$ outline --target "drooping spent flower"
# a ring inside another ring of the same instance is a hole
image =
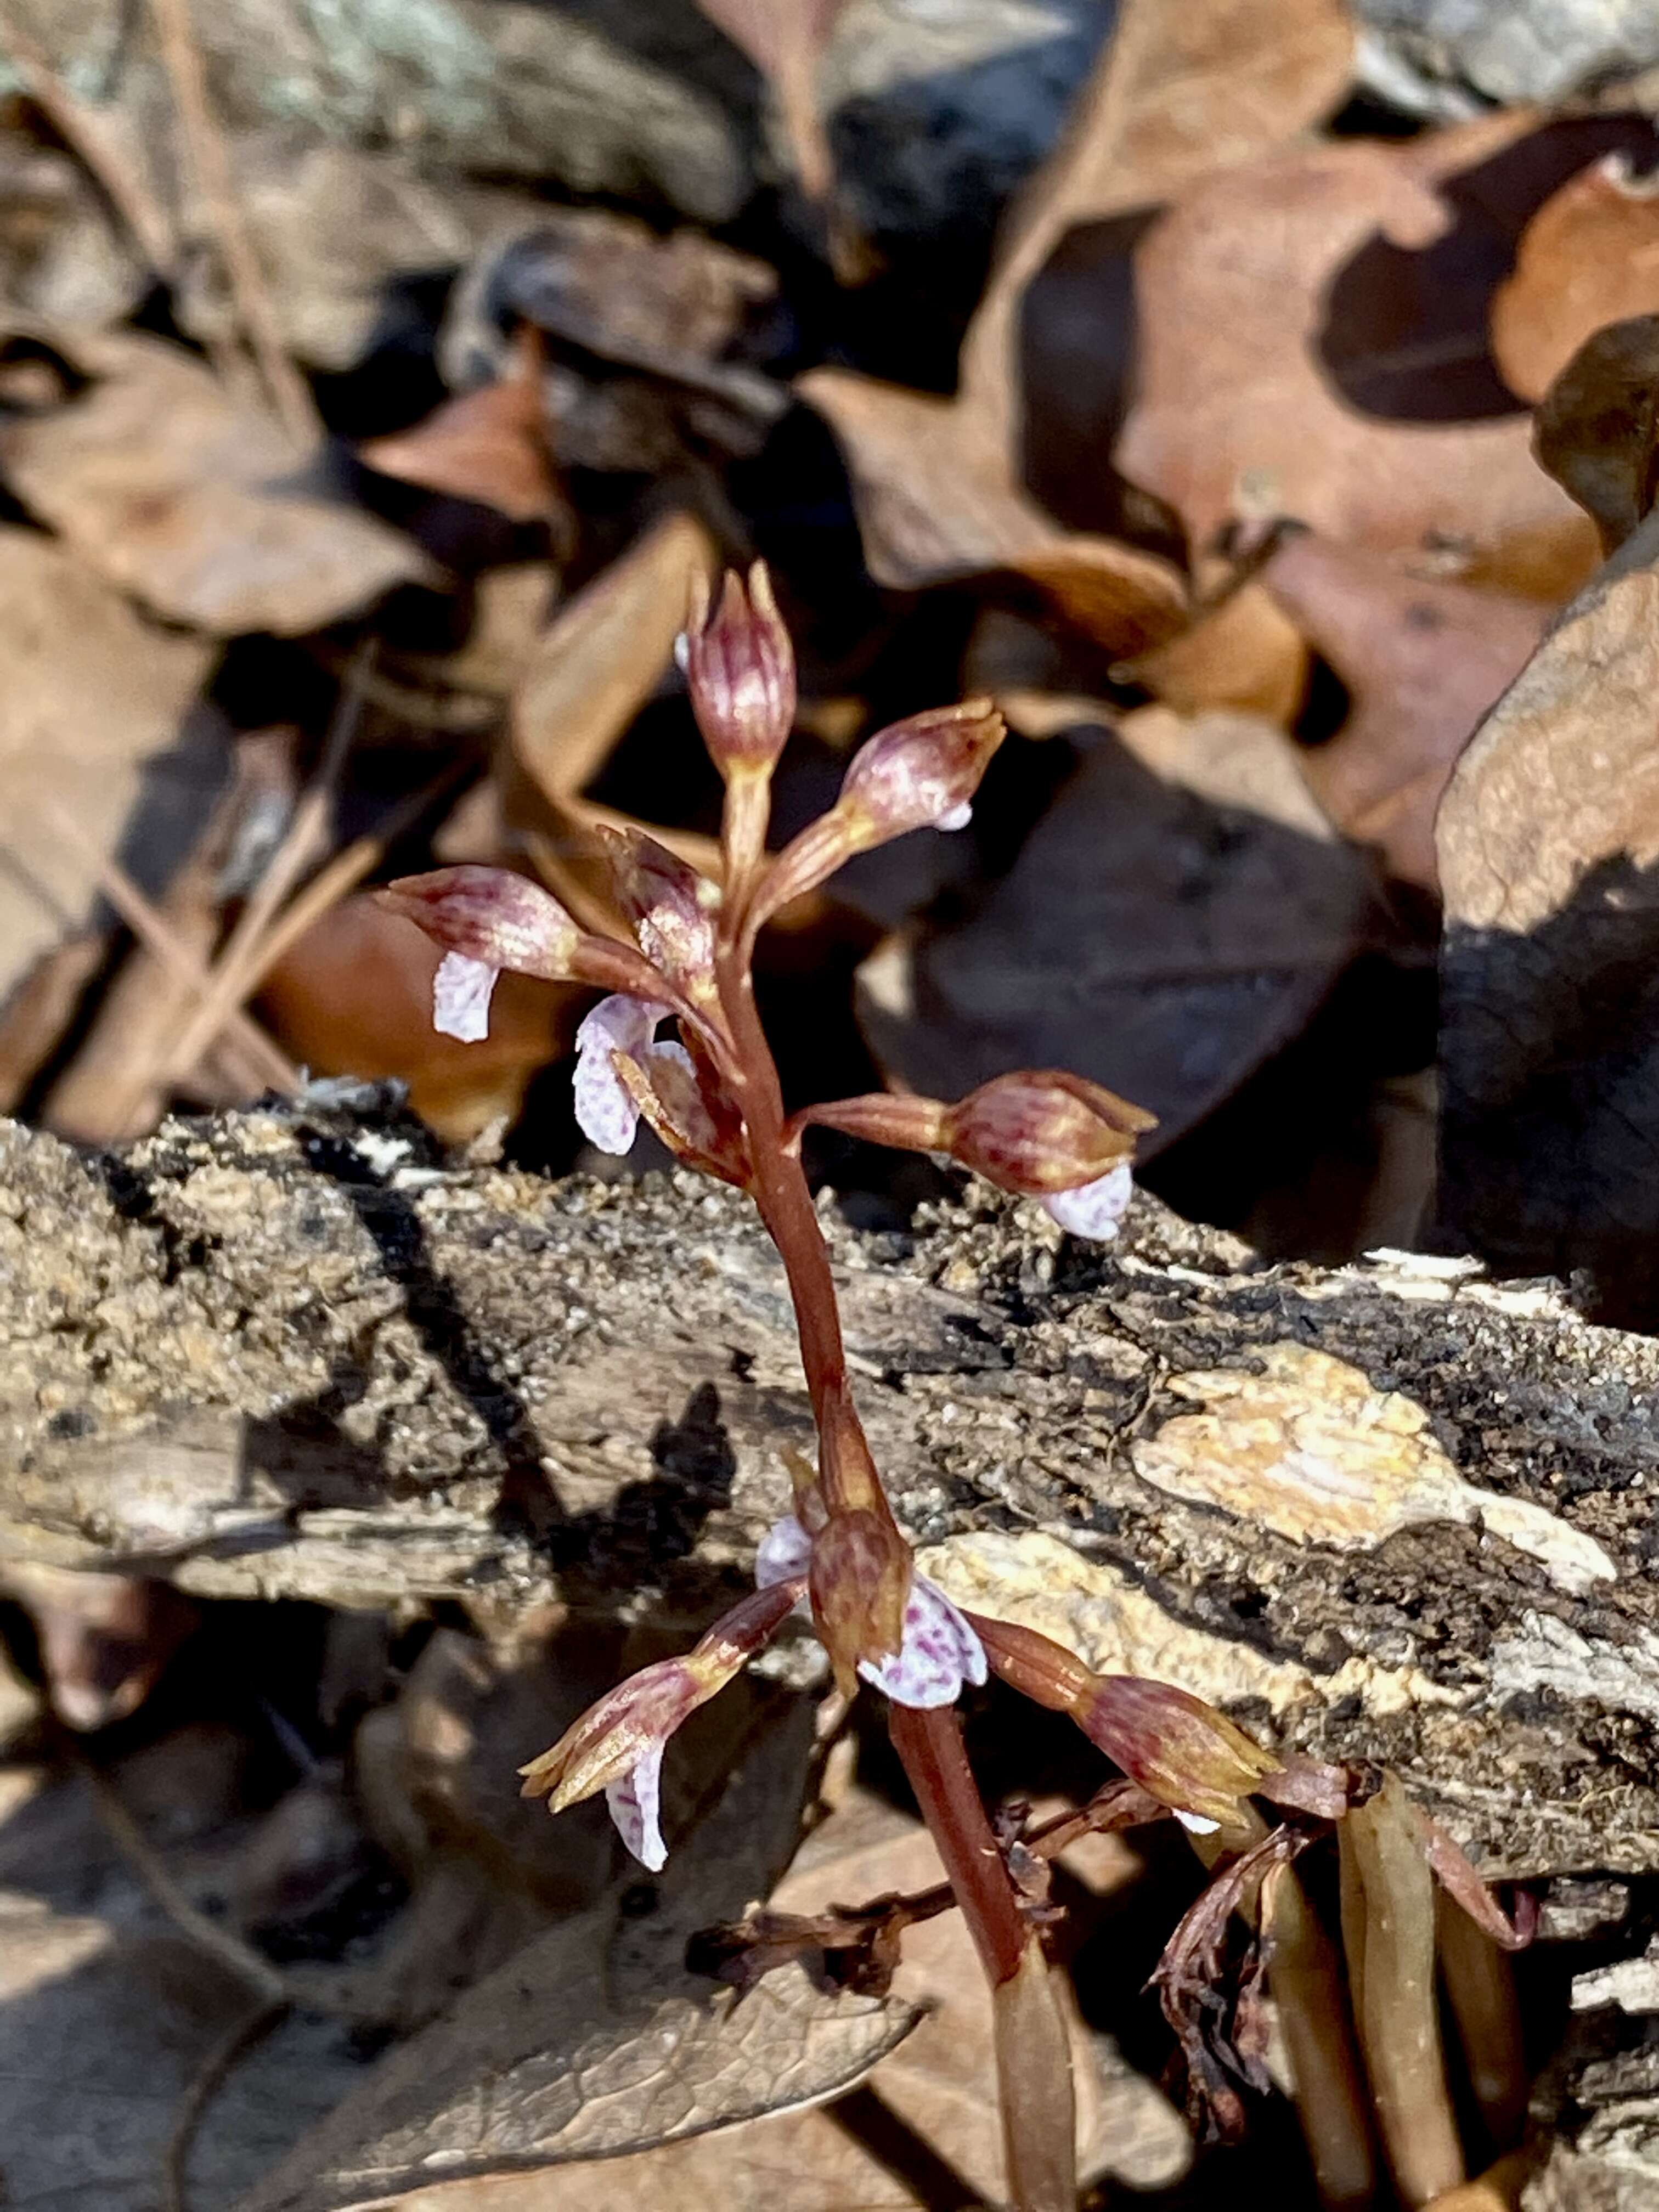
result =
[[[720,906],[719,886],[642,830],[605,830],[600,833],[609,852],[612,890],[644,956],[692,1000],[708,1005],[714,1000],[714,919]]]

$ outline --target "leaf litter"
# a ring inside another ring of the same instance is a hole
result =
[[[563,1172],[583,1159],[555,1085],[587,998],[508,976],[487,1047],[435,1036],[427,1018],[435,954],[366,893],[437,860],[510,865],[589,911],[604,834],[639,830],[707,867],[721,796],[697,775],[676,641],[696,586],[763,554],[799,644],[800,718],[776,780],[776,842],[819,808],[863,733],[984,688],[1013,726],[973,823],[800,901],[763,943],[759,983],[790,1090],[960,1091],[1021,1063],[1074,1068],[1158,1111],[1148,1182],[1273,1250],[1346,1259],[1378,1223],[1520,1272],[1576,1272],[1606,1316],[1645,1322],[1655,1303],[1652,701],[1659,382],[1651,118],[1638,82],[1570,114],[1510,105],[1443,126],[1394,108],[1340,0],[1126,0],[1045,161],[994,210],[982,158],[937,238],[859,227],[888,148],[862,94],[825,99],[841,7],[711,1],[669,39],[642,9],[629,57],[581,25],[553,56],[520,11],[462,9],[454,82],[371,39],[319,50],[277,0],[208,14],[171,0],[100,76],[76,43],[114,21],[89,0],[72,23],[0,24],[21,94],[0,118],[0,562],[9,682],[0,841],[0,1099],[92,1145],[316,1078],[398,1084],[437,1144]],[[176,2199],[285,2212],[653,2199],[787,2209],[974,2201],[1002,2189],[964,1930],[951,1914],[912,1929],[892,1997],[839,1994],[797,1962],[738,1999],[684,1966],[686,1937],[763,1903],[793,1912],[929,1881],[920,1834],[872,1788],[823,1792],[808,1694],[763,1688],[680,1777],[685,1851],[648,1896],[619,1880],[600,1831],[555,1832],[507,1781],[580,1680],[615,1672],[616,1594],[585,1592],[540,1642],[506,1648],[487,1607],[276,1622],[264,1646],[215,1605],[185,1622],[141,1582],[84,1593],[21,1577],[1,1856],[14,1942],[0,2035],[28,2100],[42,2051],[74,2094],[62,2125],[20,2104],[6,2131],[8,2186],[149,2209],[171,2133]],[[1140,2036],[1133,2068],[1083,2023],[1112,1980],[1083,1950],[1070,2025],[1086,2171],[1160,2193],[1191,2161],[1190,2137],[1148,2080],[1171,2047]],[[869,1220],[901,1228],[934,1171],[828,1137],[817,1168]],[[997,142],[1043,67],[1027,28],[951,97]],[[138,1805],[124,1846],[89,1816],[88,1771]],[[227,1638],[258,1692],[204,1714]],[[279,125],[248,94],[291,61]],[[84,1729],[75,1755],[40,1721],[42,1697]],[[146,2085],[96,2127],[102,2076]],[[155,2064],[125,1988],[163,2023]],[[534,152],[544,94],[562,150]]]

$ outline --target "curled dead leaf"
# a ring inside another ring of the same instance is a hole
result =
[[[1653,984],[1659,958],[1659,515],[1650,514],[1552,629],[1464,751],[1442,805],[1436,833],[1447,924],[1442,961],[1442,1208],[1457,1244],[1513,1273],[1589,1271],[1607,1316],[1649,1322],[1659,1304],[1659,1009]]]
[[[1535,421],[1534,446],[1538,460],[1595,522],[1605,550],[1611,552],[1630,537],[1653,507],[1659,488],[1659,314],[1635,317],[1595,332],[1560,372],[1545,396]]]
[[[458,394],[408,430],[369,441],[358,450],[368,466],[414,485],[489,505],[515,521],[556,520],[564,515],[564,505],[552,464],[541,384],[541,349],[533,334],[523,337],[509,373],[477,390]]]

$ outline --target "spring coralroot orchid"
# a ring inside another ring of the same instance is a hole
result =
[[[590,933],[538,886],[501,869],[453,867],[389,885],[379,896],[425,932],[443,954],[434,981],[434,1022],[463,1040],[486,1035],[491,987],[501,969],[588,986],[601,994],[576,1033],[575,1108],[583,1131],[606,1152],[629,1151],[642,1115],[678,1158],[745,1190],[784,1261],[817,1445],[813,1461],[794,1454],[794,1506],[758,1547],[757,1586],[683,1657],[659,1661],[613,1689],[524,1771],[526,1794],[546,1796],[554,1812],[602,1790],[627,1846],[653,1871],[665,1859],[658,1800],[667,1738],[763,1647],[805,1600],[843,1692],[864,1680],[890,1700],[890,1730],[993,1988],[1010,2180],[1018,2212],[1075,2203],[1066,2037],[1037,1935],[969,1766],[955,1705],[990,1671],[1037,1704],[1067,1713],[1128,1778],[1193,1829],[1224,1831],[1229,1850],[1257,1817],[1245,1801],[1262,1797],[1323,1820],[1343,1815],[1349,1784],[1341,1771],[1264,1751],[1222,1714],[1172,1686],[1094,1673],[1067,1650],[1029,1630],[965,1613],[915,1567],[882,1484],[854,1400],[830,1260],[799,1158],[802,1128],[813,1121],[884,1144],[944,1153],[1005,1190],[1034,1197],[1073,1234],[1110,1237],[1130,1198],[1133,1147],[1152,1118],[1097,1085],[1061,1071],[1017,1071],[987,1083],[955,1104],[917,1097],[855,1097],[785,1117],[777,1071],[756,1011],[750,963],[763,922],[858,853],[915,829],[961,826],[1003,726],[985,701],[915,714],[870,738],[850,763],[836,802],[774,858],[764,851],[772,769],[788,736],[795,704],[794,659],[763,567],[694,606],[682,656],[697,721],[726,786],[719,883],[638,832],[607,840],[617,930]]]

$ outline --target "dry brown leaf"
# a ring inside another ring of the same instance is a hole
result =
[[[1659,315],[1636,317],[1598,331],[1588,340],[1554,380],[1537,413],[1534,442],[1538,459],[1595,521],[1605,550],[1611,552],[1633,532],[1653,507],[1659,487]]]
[[[362,896],[345,899],[313,924],[281,959],[260,988],[261,1017],[295,1060],[318,1076],[394,1077],[408,1083],[412,1109],[447,1142],[465,1143],[499,1121],[515,1119],[533,1073],[566,1050],[584,995],[580,990],[504,973],[492,1006],[489,1037],[471,1045],[439,1035],[432,1027],[432,983],[439,955],[421,931]]]
[[[1494,297],[1492,315],[1492,350],[1509,385],[1524,398],[1535,403],[1583,342],[1605,325],[1659,310],[1659,185],[1652,178],[1632,182],[1627,161],[1613,153],[1571,179],[1535,215],[1521,240],[1516,269]]]
[[[441,2179],[452,2183],[617,2155],[815,2102],[848,2089],[911,2033],[918,2016],[903,2001],[825,1995],[796,1966],[769,1978],[742,2001],[684,1972],[686,1939],[706,1922],[735,1917],[772,1885],[772,1869],[793,1842],[812,1729],[811,1707],[793,1698],[755,1744],[716,1804],[654,1882],[657,1911],[643,1916],[622,1911],[616,1899],[561,1923],[461,1997],[451,2013],[393,2052],[280,2167],[239,2203],[238,2212],[348,2212]]]
[[[487,504],[515,521],[558,521],[567,512],[552,463],[542,389],[541,347],[533,333],[522,338],[509,372],[482,388],[454,396],[410,429],[368,441],[357,449],[365,464],[382,473],[433,491]]]
[[[799,390],[830,421],[848,459],[867,562],[878,582],[904,589],[1000,574],[1024,580],[1030,592],[1109,652],[1133,654],[1173,634],[1185,618],[1188,598],[1180,574],[1169,563],[1124,544],[1065,531],[1015,485],[1003,455],[987,444],[982,422],[963,407],[836,369],[817,369],[799,380]]]
[[[915,2033],[876,2069],[866,2088],[847,2103],[757,2121],[714,2137],[675,2143],[627,2159],[562,2170],[558,2177],[557,2212],[611,2212],[617,2205],[648,2204],[658,2212],[913,2212],[940,2200],[928,2181],[955,2182],[962,2194],[948,2202],[1001,2202],[1002,2179],[989,2012],[981,1968],[959,1914],[949,1913],[908,1931],[894,1993],[927,2012]],[[1133,2189],[1161,2190],[1179,2179],[1191,2156],[1185,2125],[1152,2084],[1132,2073],[1079,2019],[1066,1993],[1079,2099],[1079,2165],[1090,2184],[1110,2178]],[[937,1851],[918,1823],[857,1789],[814,1833],[769,1904],[779,1911],[808,1914],[842,1904],[927,1887],[940,1877]],[[400,2200],[400,2212],[543,2212],[548,2183],[516,2177],[458,2187],[432,2186]],[[1109,1838],[1091,1838],[1106,1847],[1090,1857],[1087,1872],[1121,1886],[1134,1861]],[[908,2132],[917,2148],[909,2179],[882,2149]]]
[[[1306,690],[1310,659],[1302,633],[1260,583],[1252,581],[1232,592],[1170,641],[1131,661],[1122,672],[1153,691],[1162,703],[1185,715],[1219,709],[1253,714],[1287,728],[1294,720]]]
[[[1157,205],[1194,177],[1255,157],[1291,139],[1338,105],[1352,73],[1353,25],[1338,0],[1121,0],[1113,34],[1070,119],[1063,143],[1021,202],[962,351],[962,387],[965,402],[984,422],[986,434],[1012,452],[1020,434],[1019,319],[1027,291],[1067,230],[1123,211]]]
[[[1590,1270],[1610,1312],[1650,1322],[1659,1300],[1659,515],[1650,515],[1563,616],[1463,753],[1441,807],[1437,835],[1447,928],[1442,962],[1443,1212],[1457,1245],[1519,1272]]]
[[[1411,579],[1376,555],[1297,533],[1277,551],[1261,574],[1262,586],[1342,679],[1353,701],[1348,717],[1332,739],[1300,755],[1304,775],[1327,814],[1348,836],[1377,848],[1389,874],[1431,891],[1438,888],[1433,821],[1448,777],[1480,720],[1519,672],[1537,644],[1547,617],[1538,603],[1450,583]]]
[[[554,885],[580,896],[585,854],[596,826],[624,827],[628,817],[582,795],[618,739],[671,665],[675,640],[684,625],[694,577],[712,575],[716,551],[707,529],[688,513],[674,511],[662,517],[623,556],[562,608],[542,637],[514,701],[503,810],[510,826],[542,832],[556,866],[568,862],[576,880]],[[695,864],[718,873],[718,847],[712,839],[653,825],[656,836]]]
[[[1297,750],[1281,732],[1252,717],[1213,714],[1186,720],[1159,707],[1126,718],[1120,741],[1099,731],[1079,732],[1087,750],[1010,871],[971,920],[908,946],[888,945],[860,972],[860,1017],[882,1066],[903,1086],[947,1099],[1017,1066],[1068,1066],[1158,1113],[1160,1124],[1142,1149],[1165,1146],[1216,1104],[1299,1028],[1370,932],[1371,884],[1364,860],[1335,837],[1303,781]]]
[[[1461,194],[1528,130],[1526,117],[1508,114],[1401,145],[1358,141],[1319,145],[1235,169],[1197,185],[1147,233],[1136,254],[1139,395],[1125,423],[1115,459],[1127,479],[1174,507],[1201,547],[1233,516],[1295,515],[1329,538],[1390,550],[1441,542],[1525,567],[1547,597],[1581,579],[1594,555],[1581,522],[1532,461],[1525,416],[1492,414],[1502,394],[1485,356],[1484,317],[1473,313],[1484,262],[1463,270],[1453,186]],[[1443,410],[1455,362],[1468,362],[1468,419],[1409,419],[1423,385],[1425,348],[1431,349],[1433,404]],[[1449,268],[1438,272],[1431,249],[1444,244]]]
[[[65,539],[88,566],[166,618],[221,635],[261,630],[288,636],[321,627],[368,604],[394,584],[430,574],[414,545],[368,514],[325,495],[305,480],[307,468],[271,417],[236,406],[205,365],[177,345],[129,330],[76,340],[68,351],[92,385],[64,407],[9,424],[0,434],[0,462],[20,499]]]
[[[6,795],[0,813],[0,988],[10,983],[61,937],[85,924],[93,899],[93,861],[116,850],[141,799],[148,798],[149,863],[160,875],[186,850],[225,764],[219,743],[210,729],[202,744],[182,744],[188,714],[213,662],[210,646],[145,622],[125,599],[62,547],[32,529],[0,526],[0,643],[7,676],[0,702],[0,757]],[[72,846],[49,825],[46,811],[55,804],[69,808],[88,847]],[[169,773],[155,773],[165,756]]]

